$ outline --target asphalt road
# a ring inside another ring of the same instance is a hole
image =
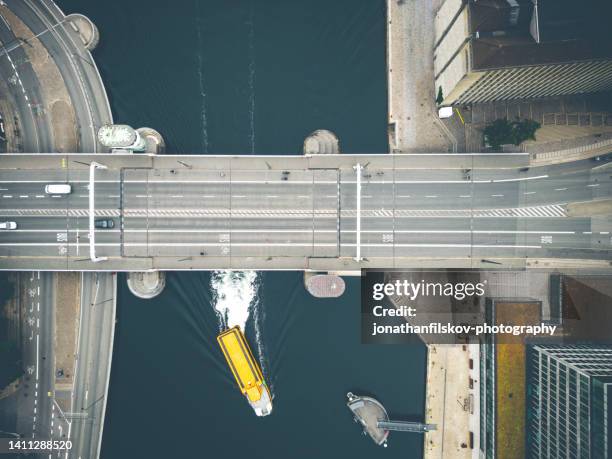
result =
[[[108,387],[108,377],[110,369],[114,331],[116,300],[116,276],[108,273],[83,273],[82,288],[78,354],[71,412],[67,414],[71,421],[69,437],[74,445],[66,458],[89,458],[99,457],[102,435],[102,430]]]
[[[66,22],[64,14],[52,1],[46,0],[39,1],[27,0],[4,0],[8,8],[22,20],[45,47],[60,71],[75,110],[78,126],[80,150],[94,152],[101,150],[96,137],[98,128],[104,124],[112,122],[112,116],[103,83],[91,54],[84,48],[76,34]],[[24,147],[25,151],[55,151],[52,144],[48,146],[41,145],[35,149]],[[0,62],[9,59],[15,54],[23,54],[23,50],[17,48],[1,58]],[[37,86],[28,86],[28,91],[35,91]],[[23,78],[28,76],[25,67]]]
[[[357,174],[351,167],[334,170],[255,170],[148,169],[128,168],[96,171],[95,194],[96,218],[113,218],[115,229],[95,231],[97,256],[114,257],[157,257],[163,269],[163,257],[355,257],[357,252],[357,214],[361,215],[360,244],[361,256],[369,259],[437,257],[508,258],[545,257],[610,259],[612,225],[609,218],[579,218],[566,216],[566,204],[609,198],[612,190],[610,168],[589,160],[540,168],[487,170],[368,168],[361,173],[361,211],[357,209]],[[17,222],[18,230],[0,232],[0,257],[88,257],[88,170],[81,169],[0,170],[0,219]],[[74,190],[70,196],[47,196],[43,187],[51,182],[70,182]]]
[[[54,355],[53,351],[55,302],[54,279],[53,273],[32,272],[23,274],[26,295],[23,299],[22,308],[23,319],[22,346],[22,355],[25,372],[24,384],[19,393],[19,401],[17,431],[25,438],[48,439],[61,436],[61,431],[66,427],[55,418],[56,414],[56,408],[53,396],[54,392]]]
[[[20,132],[19,141],[24,151],[53,151],[53,140],[51,132],[51,121],[46,111],[38,110],[38,106],[43,100],[41,94],[39,80],[31,65],[27,56],[21,46],[9,52],[4,52],[5,48],[13,45],[18,42],[10,26],[4,17],[0,14],[0,40],[2,44],[0,60],[0,75],[8,82],[8,86],[11,91],[11,98],[19,117],[19,126]]]

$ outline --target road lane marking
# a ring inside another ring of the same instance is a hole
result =
[[[471,198],[471,195],[460,195],[457,197],[462,198]]]
[[[247,229],[183,229],[176,228],[174,229],[130,229],[122,230],[126,233],[150,233],[155,234],[174,233],[195,234],[200,233],[204,234],[231,233],[252,233],[256,234],[261,233],[322,233],[338,233],[337,229],[331,229],[327,230],[307,228],[303,229],[285,229],[269,228]],[[537,230],[529,231],[509,230],[435,230],[426,228],[417,230],[402,230],[388,228],[390,229],[372,230],[362,230],[362,233],[369,233],[373,234],[386,233],[392,233],[419,234],[426,233],[447,234],[464,233],[491,234],[577,234],[573,231],[559,231]],[[25,232],[54,232],[59,230],[14,230]],[[105,233],[119,233],[121,230],[116,229],[105,231]],[[354,233],[356,230],[341,230],[342,233]],[[68,232],[77,232],[80,230],[76,229]]]
[[[569,188],[556,188],[555,191],[565,191]]]
[[[14,196],[10,195],[3,195],[3,198],[11,198]]]
[[[587,184],[589,185],[585,185],[588,187],[599,187],[599,184]]]
[[[184,198],[184,196],[182,195],[171,195],[171,198]]]
[[[439,196],[435,195],[426,195],[425,198],[436,198]]]
[[[502,194],[495,194],[491,195],[491,197],[504,197],[504,195]]]
[[[228,243],[180,243],[164,242],[154,243],[151,242],[147,243],[99,243],[98,246],[111,247],[118,247],[122,245],[125,247],[227,247]],[[447,247],[504,248],[541,248],[541,246],[531,245],[501,245],[461,244],[421,244],[395,243],[394,247],[432,247],[436,248]],[[310,247],[314,246],[321,247],[337,247],[337,242],[329,243],[314,243],[310,242],[302,243],[289,243],[266,243],[266,247]],[[237,242],[229,244],[233,247],[262,247],[262,242],[246,243],[240,243]],[[18,245],[39,246],[53,246],[58,244],[48,243],[29,243]],[[388,243],[379,244],[367,243],[361,245],[367,247],[389,247]],[[347,243],[343,243],[342,247],[355,247],[357,244]],[[83,244],[85,247],[89,244]]]
[[[532,192],[524,192],[525,195],[537,194],[536,193],[535,191],[530,191]]]

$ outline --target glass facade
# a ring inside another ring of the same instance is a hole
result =
[[[542,459],[566,458],[589,459],[610,459],[610,413],[612,401],[609,397],[612,387],[612,346],[568,345],[531,345],[528,354],[527,420],[528,424],[527,446],[528,457]]]

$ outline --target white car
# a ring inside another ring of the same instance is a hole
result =
[[[8,222],[0,222],[0,230],[13,230],[17,228],[17,226],[16,222],[10,221],[6,221]]]
[[[71,186],[72,185],[64,183],[60,183],[62,184],[50,184],[46,185],[45,189],[45,193],[48,194],[70,194],[72,190]]]

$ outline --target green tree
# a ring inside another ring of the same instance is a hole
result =
[[[504,144],[510,144],[519,145],[527,139],[535,140],[535,133],[541,125],[536,121],[528,119],[511,121],[505,119],[498,119],[487,125],[484,130],[485,142],[495,149],[499,149]]]
[[[438,105],[442,104],[443,100],[444,100],[442,88],[440,85],[438,91],[437,95],[436,102]]]

